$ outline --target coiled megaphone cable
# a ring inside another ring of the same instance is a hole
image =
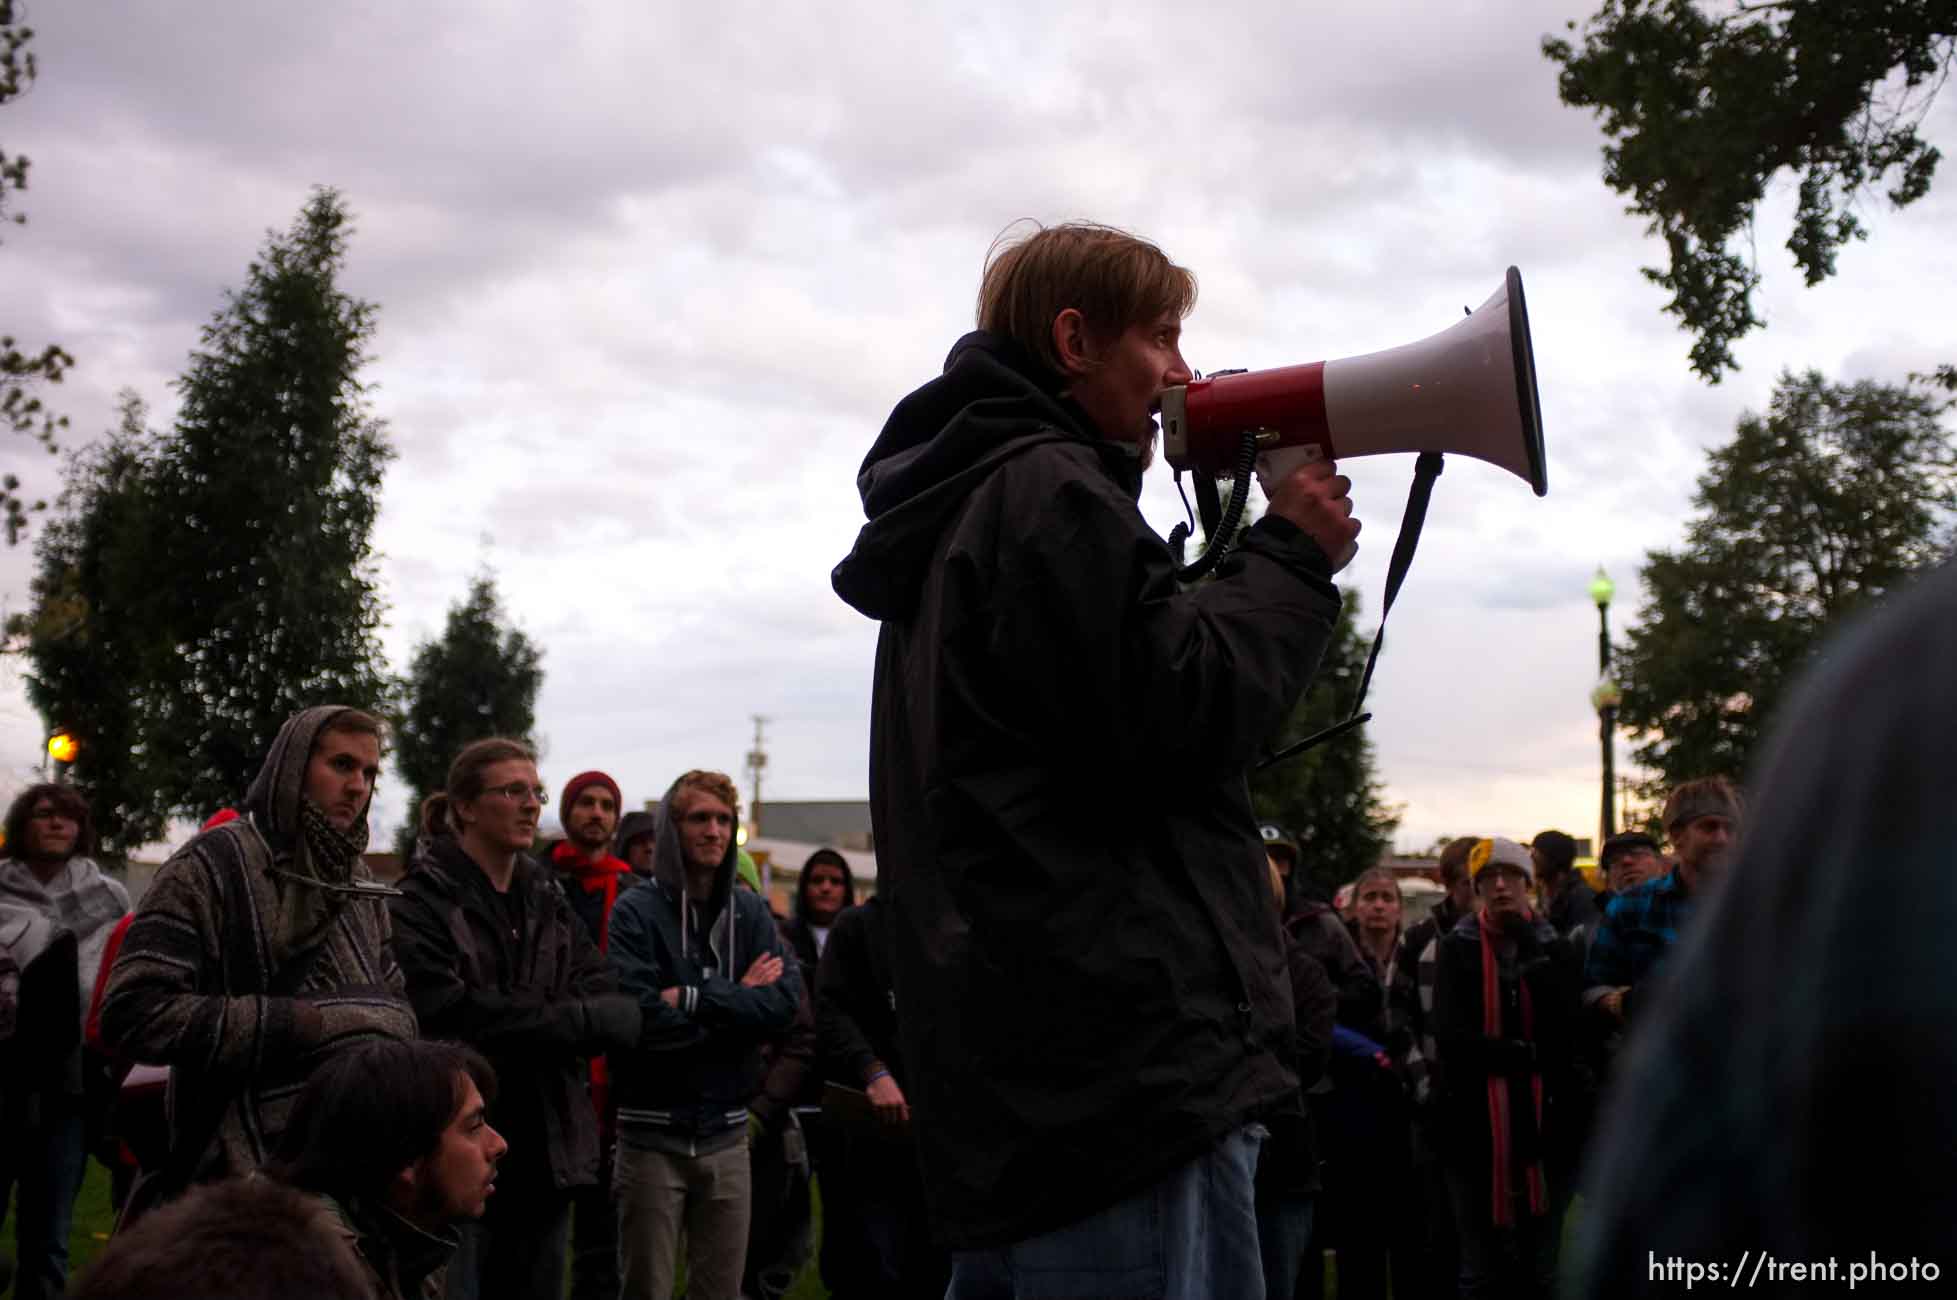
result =
[[[1232,492],[1214,527],[1208,530],[1208,542],[1202,554],[1185,566],[1181,562],[1182,552],[1192,530],[1187,523],[1179,523],[1172,530],[1168,540],[1178,563],[1176,578],[1182,584],[1193,583],[1211,572],[1234,542],[1237,527],[1248,498],[1249,487],[1258,452],[1256,430],[1245,430],[1235,466]]]

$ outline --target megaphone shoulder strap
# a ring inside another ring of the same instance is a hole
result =
[[[1343,720],[1269,755],[1256,765],[1259,771],[1354,729],[1372,716],[1361,712],[1383,643],[1386,621],[1413,561],[1434,485],[1444,468],[1444,458],[1440,452],[1420,453],[1407,504],[1389,563],[1380,621],[1350,713]]]
[[[1369,687],[1382,645],[1387,619],[1413,560],[1423,526],[1434,483],[1443,471],[1445,458],[1439,452],[1422,452],[1417,459],[1416,470],[1405,511],[1389,564],[1380,621],[1349,717],[1357,717]]]

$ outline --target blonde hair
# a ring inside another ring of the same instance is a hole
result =
[[[687,792],[698,792],[707,794],[726,804],[732,812],[736,822],[740,822],[740,802],[738,789],[732,779],[724,773],[702,770],[692,770],[685,773],[674,782],[669,794],[669,803],[677,810],[680,795]]]
[[[1013,339],[1057,374],[1065,372],[1053,342],[1053,323],[1063,309],[1079,310],[1091,336],[1098,342],[1114,339],[1131,326],[1173,313],[1179,320],[1194,307],[1198,290],[1193,273],[1171,262],[1155,244],[1113,227],[1080,221],[1047,227],[1028,220],[1029,232],[1015,235],[1011,225],[991,247],[979,290],[976,316],[978,328]]]

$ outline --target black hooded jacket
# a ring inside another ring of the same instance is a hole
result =
[[[1179,589],[1170,551],[1137,510],[1140,468],[1125,445],[1105,440],[1041,367],[1004,339],[975,333],[954,346],[944,374],[897,405],[858,477],[869,522],[833,577],[839,595],[882,625],[876,667],[869,777],[881,896],[889,907],[899,1026],[935,1226],[954,1248],[1005,1243],[1078,1220],[1164,1177],[1290,1093],[1293,1019],[1284,952],[1244,773],[1314,673],[1340,604],[1322,551],[1286,520],[1260,520],[1210,583]]]

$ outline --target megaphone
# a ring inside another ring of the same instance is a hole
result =
[[[1526,480],[1539,497],[1547,492],[1546,462],[1531,340],[1520,272],[1510,266],[1503,284],[1481,307],[1447,329],[1415,343],[1354,357],[1202,378],[1162,392],[1160,409],[1165,457],[1176,470],[1192,469],[1214,478],[1233,473],[1247,434],[1253,435],[1259,461],[1330,459],[1401,452],[1459,453],[1493,464]],[[1294,447],[1291,456],[1270,455]]]

